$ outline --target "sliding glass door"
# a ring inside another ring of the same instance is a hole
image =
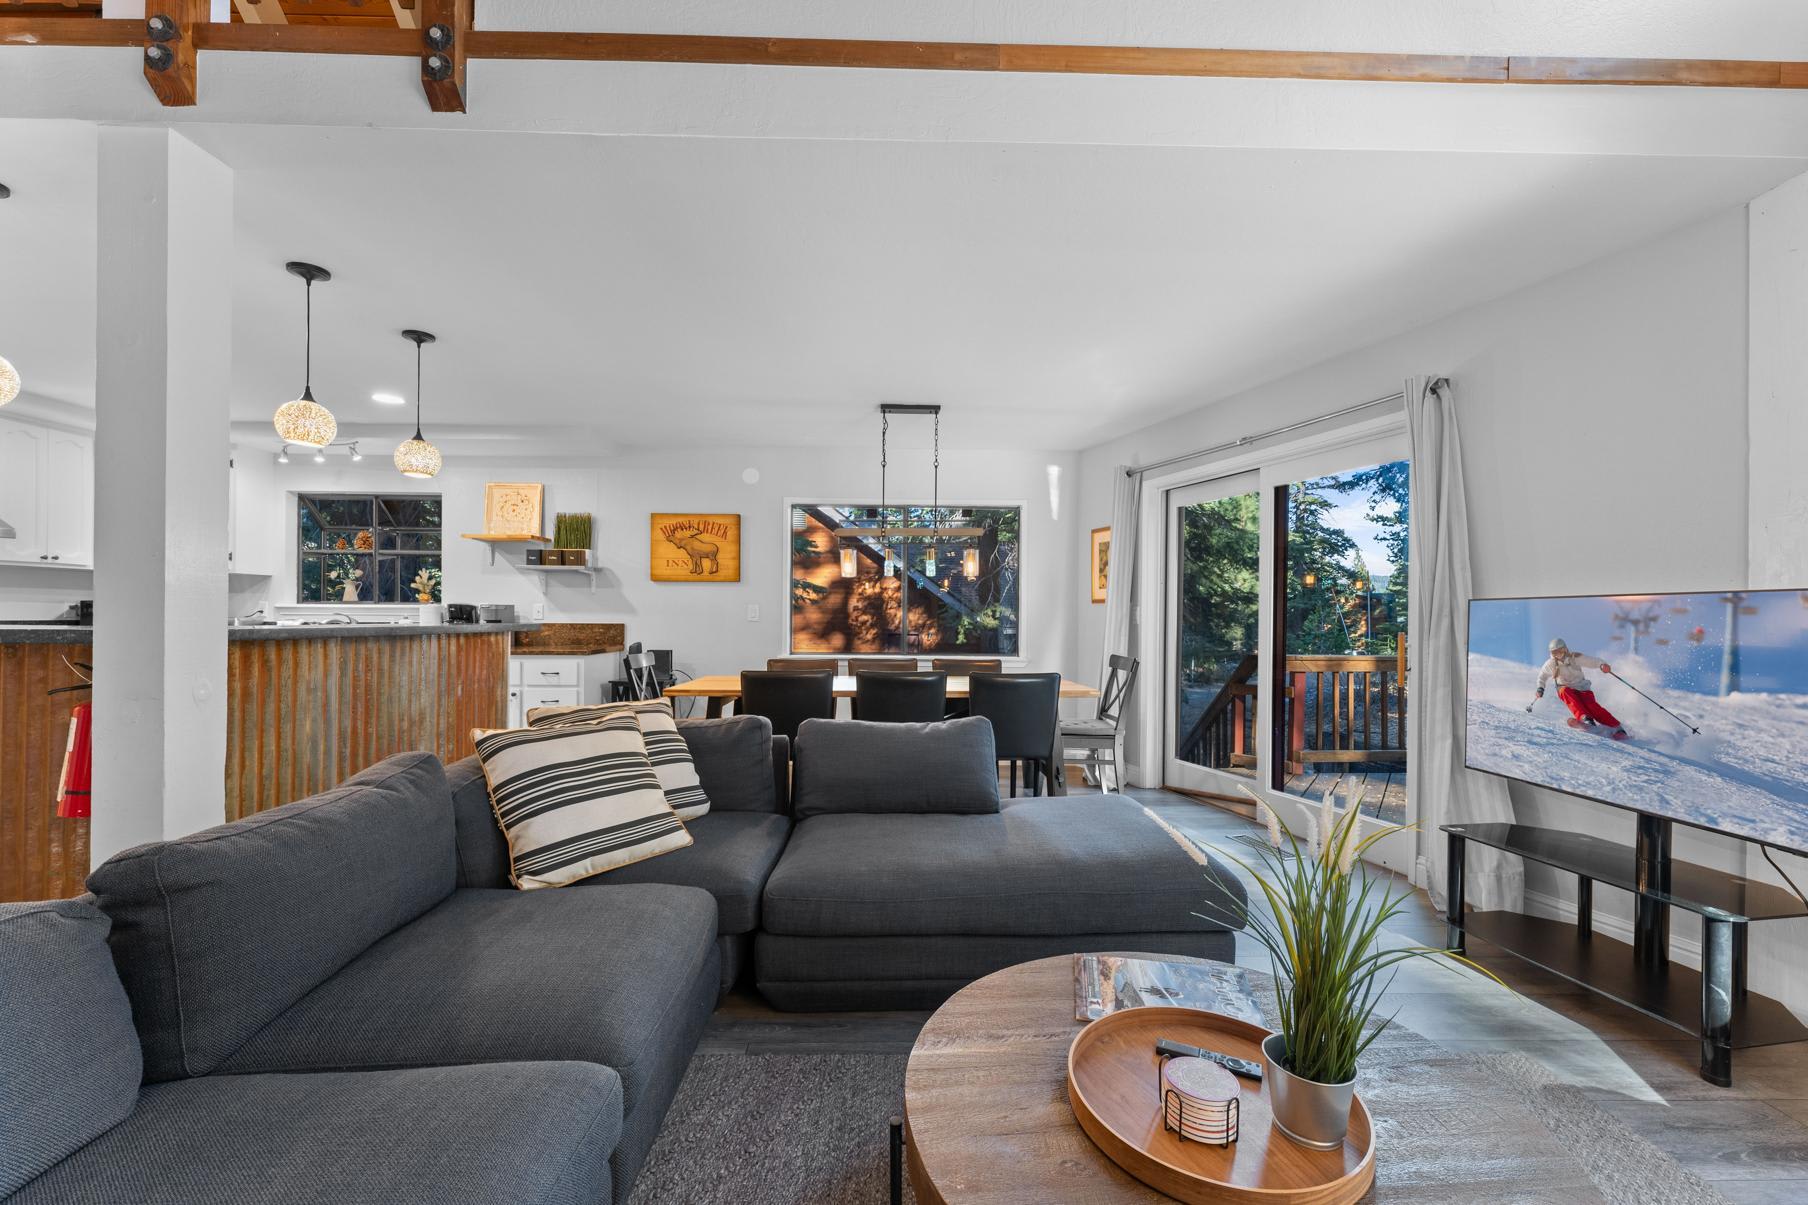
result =
[[[1164,783],[1170,787],[1247,804],[1250,791],[1269,798],[1358,808],[1369,823],[1406,824],[1414,819],[1406,773],[1410,465],[1400,436],[1355,439],[1303,455],[1244,458],[1248,471],[1167,489],[1162,495],[1166,544]],[[1409,837],[1383,841],[1369,856],[1396,869],[1409,869],[1413,844]],[[1301,813],[1282,807],[1290,823],[1305,824]]]
[[[1261,495],[1258,474],[1248,473],[1168,492],[1168,691],[1166,783],[1179,788],[1217,794],[1234,793],[1240,780],[1253,786],[1257,774],[1259,651],[1261,624]]]

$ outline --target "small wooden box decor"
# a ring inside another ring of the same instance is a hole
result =
[[[650,521],[650,579],[656,582],[738,582],[740,578],[740,514],[654,513]]]
[[[1102,527],[1091,530],[1090,577],[1091,602],[1097,604],[1106,602],[1111,536],[1111,527]]]
[[[542,533],[544,488],[541,483],[493,483],[486,483],[484,534],[489,535],[506,535],[540,537]]]
[[[540,549],[540,562],[541,566],[555,565],[562,565],[566,563],[564,550],[553,548]]]

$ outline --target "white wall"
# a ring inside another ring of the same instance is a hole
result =
[[[1749,531],[1750,583],[1755,588],[1800,588],[1808,585],[1808,475],[1802,468],[1808,449],[1808,281],[1808,175],[1789,182],[1751,202],[1750,217]],[[1796,952],[1781,965],[1787,999],[1808,999],[1808,957],[1798,953],[1808,946],[1808,920],[1761,925],[1767,940]],[[1746,875],[1756,880],[1781,885],[1783,881],[1756,846],[1747,851]],[[1799,886],[1808,887],[1808,866],[1802,859],[1773,854]]]
[[[386,455],[372,455],[355,467],[339,453],[325,466],[302,457],[276,471],[274,482],[284,492],[371,490],[437,492],[444,497],[444,599],[457,602],[514,603],[525,619],[534,603],[545,602],[548,621],[621,621],[629,640],[675,650],[677,666],[693,674],[734,672],[786,653],[789,537],[785,499],[858,501],[878,498],[877,448],[850,449],[665,449],[644,451],[589,467],[485,465],[454,458],[433,482],[408,481],[395,472]],[[943,450],[941,484],[943,501],[1020,503],[1024,506],[1022,629],[1024,660],[1036,668],[1069,670],[1073,617],[1065,599],[1079,574],[1072,502],[1051,505],[1050,466],[1059,471],[1060,488],[1070,488],[1078,467],[1075,454],[1027,451],[966,453]],[[489,481],[538,481],[546,486],[547,531],[556,511],[588,511],[593,514],[599,580],[594,595],[579,575],[541,575],[520,568],[521,550],[499,550],[493,567],[487,546],[457,535],[482,530],[483,485]],[[688,511],[742,514],[742,581],[737,584],[654,583],[648,579],[648,514]],[[282,548],[276,574],[263,584],[235,582],[234,605],[244,611],[263,601],[295,602],[293,509],[274,507],[268,538]],[[929,500],[929,456],[893,448],[889,497]],[[760,607],[757,622],[745,617],[750,604]],[[742,480],[748,469],[758,471],[757,484]]]
[[[1327,412],[1397,390],[1408,374],[1450,375],[1456,386],[1463,443],[1477,596],[1723,589],[1747,582],[1747,241],[1743,206],[1525,290],[1468,310],[1082,453],[1075,548],[1091,527],[1108,523],[1112,466],[1153,460]],[[1520,820],[1631,840],[1631,813],[1515,784],[1512,793]],[[1799,938],[1756,926],[1753,988],[1775,991],[1802,957]],[[1679,856],[1736,871],[1744,866],[1743,846],[1732,840],[1679,827]],[[1098,663],[1102,608],[1088,607],[1078,584],[1071,590],[1078,612],[1076,662],[1089,669]],[[1535,908],[1574,900],[1573,880],[1533,867],[1527,871]],[[1602,888],[1595,897],[1602,918],[1630,916],[1629,896]],[[1687,943],[1698,935],[1692,918],[1678,916],[1672,930]]]

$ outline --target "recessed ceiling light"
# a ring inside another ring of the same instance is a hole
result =
[[[396,394],[383,392],[378,392],[371,395],[373,401],[380,404],[389,405],[404,405],[406,398]]]

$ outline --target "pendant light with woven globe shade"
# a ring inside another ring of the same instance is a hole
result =
[[[424,344],[436,341],[436,336],[428,332],[410,329],[402,332],[402,336],[415,344],[417,355],[417,426],[413,437],[402,442],[397,448],[394,455],[395,466],[406,477],[424,479],[435,477],[442,466],[442,456],[436,447],[424,439],[421,427],[421,349]]]
[[[21,390],[21,380],[14,366],[3,357],[0,357],[0,407],[8,404],[18,396]]]
[[[306,318],[304,350],[304,389],[300,398],[282,405],[275,412],[273,423],[278,436],[287,444],[317,449],[330,445],[337,434],[336,420],[330,410],[315,401],[311,391],[311,288],[314,283],[330,281],[332,276],[326,269],[303,262],[290,262],[285,265],[287,271],[306,281]]]

